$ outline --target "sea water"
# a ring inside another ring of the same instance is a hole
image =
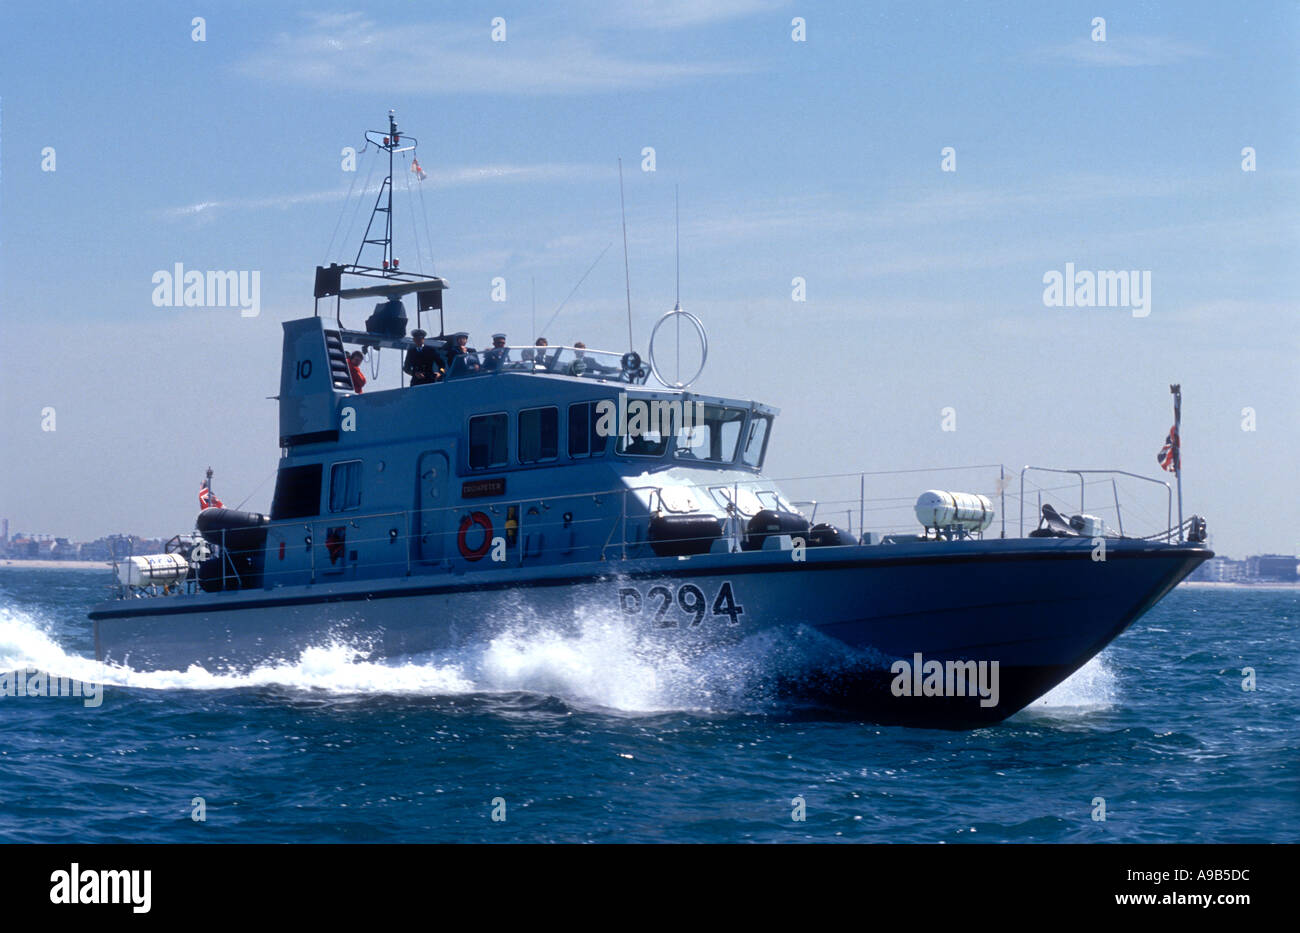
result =
[[[535,620],[488,643],[452,654],[378,662],[343,644],[311,646],[299,659],[237,675],[205,670],[142,672],[96,664],[87,610],[105,595],[109,572],[0,568],[0,672],[43,672],[44,679],[104,684],[97,704],[85,696],[0,696],[0,841],[11,842],[1276,842],[1300,840],[1300,645],[1296,589],[1180,587],[1069,680],[1001,725],[964,732],[877,726],[782,703],[765,686],[780,668],[781,645],[759,640],[713,663],[648,651],[631,639],[619,615],[593,612],[554,628]]]

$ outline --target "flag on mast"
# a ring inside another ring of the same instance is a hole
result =
[[[210,508],[224,508],[224,503],[213,494],[210,485],[213,471],[209,468],[199,491],[200,511]]]
[[[1177,425],[1171,427],[1164,444],[1157,457],[1158,462],[1162,469],[1177,473],[1180,468],[1180,445]]]
[[[416,174],[418,179],[422,181],[428,176],[420,165],[417,158],[413,157],[412,162],[411,171]]]

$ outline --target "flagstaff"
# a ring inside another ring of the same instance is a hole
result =
[[[1157,462],[1163,470],[1173,472],[1176,478],[1178,505],[1178,538],[1180,542],[1184,541],[1182,492],[1181,485],[1181,451],[1180,447],[1181,413],[1181,385],[1172,384],[1170,390],[1174,397],[1174,422],[1157,457]],[[1197,521],[1194,515],[1193,522]]]
[[[1174,397],[1174,409],[1175,417],[1173,443],[1173,461],[1176,480],[1178,505],[1179,527],[1178,535],[1180,543],[1184,540],[1183,517],[1183,501],[1181,481],[1181,384],[1170,385],[1170,390]]]

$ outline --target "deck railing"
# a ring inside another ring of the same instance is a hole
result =
[[[1004,538],[1007,496],[1019,499],[1019,536],[1023,538],[1027,472],[1075,475],[1080,484],[1031,489],[1037,497],[1078,488],[1081,513],[1087,485],[1109,484],[1121,536],[1123,525],[1116,475],[1169,487],[1168,483],[1121,470],[1076,470],[1027,466],[1021,471],[1019,496],[1007,489],[1007,471],[1000,463],[968,467],[875,471],[783,477],[735,476],[694,483],[649,483],[553,496],[516,496],[419,510],[351,511],[252,526],[266,532],[265,543],[254,556],[224,545],[239,528],[220,531],[221,589],[244,585],[238,559],[250,555],[261,568],[259,588],[283,584],[408,575],[466,566],[460,552],[461,522],[477,511],[488,517],[492,533],[470,551],[479,555],[471,563],[491,557],[497,538],[505,538],[506,560],[513,565],[556,563],[574,559],[625,560],[648,552],[648,519],[652,514],[673,512],[665,498],[665,486],[684,490],[705,510],[721,518],[728,551],[739,550],[744,524],[760,508],[797,507],[812,524],[820,516],[834,522],[843,513],[849,536],[858,543],[869,523],[876,535],[917,535],[922,531],[911,510],[917,495],[866,497],[867,480],[893,477],[919,491],[915,474],[950,474],[956,471],[982,471],[993,487],[979,483],[999,504]],[[817,484],[831,493],[813,498],[794,498],[785,488],[792,484]],[[1168,526],[1147,538],[1171,540],[1178,530]],[[199,588],[193,574],[180,590],[193,593]],[[295,551],[288,570],[276,565]],[[1090,481],[1084,478],[1095,474],[1109,477]],[[487,560],[484,566],[501,566],[497,560]],[[486,529],[471,530],[476,540]]]
[[[1077,475],[1079,479],[1079,514],[1085,513],[1085,487],[1084,476],[1100,474],[1110,476],[1120,536],[1123,536],[1123,520],[1119,502],[1118,488],[1114,478],[1121,475],[1163,486],[1167,493],[1167,518],[1165,536],[1170,541],[1176,529],[1181,540],[1182,536],[1182,528],[1174,529],[1172,521],[1172,488],[1168,482],[1117,469],[1060,469],[1026,465],[1020,472],[1020,490],[1019,529],[1020,536],[1024,537],[1024,486],[1026,473],[1034,471]]]

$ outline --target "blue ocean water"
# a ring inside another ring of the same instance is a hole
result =
[[[0,841],[9,842],[1167,842],[1262,842],[1300,840],[1300,643],[1296,589],[1180,587],[1097,658],[1038,703],[999,726],[963,733],[863,725],[762,700],[763,656],[693,677],[659,678],[661,660],[634,651],[612,619],[583,620],[578,636],[531,629],[455,657],[380,664],[357,658],[342,645],[310,649],[299,662],[235,677],[201,671],[143,673],[95,665],[87,609],[104,594],[107,572],[0,568],[0,672],[34,667],[56,676],[107,681],[98,708],[77,697],[0,697]],[[1255,669],[1257,690],[1241,689],[1246,667]],[[805,800],[806,820],[791,819],[795,797]],[[203,798],[206,820],[195,821],[195,798]]]

